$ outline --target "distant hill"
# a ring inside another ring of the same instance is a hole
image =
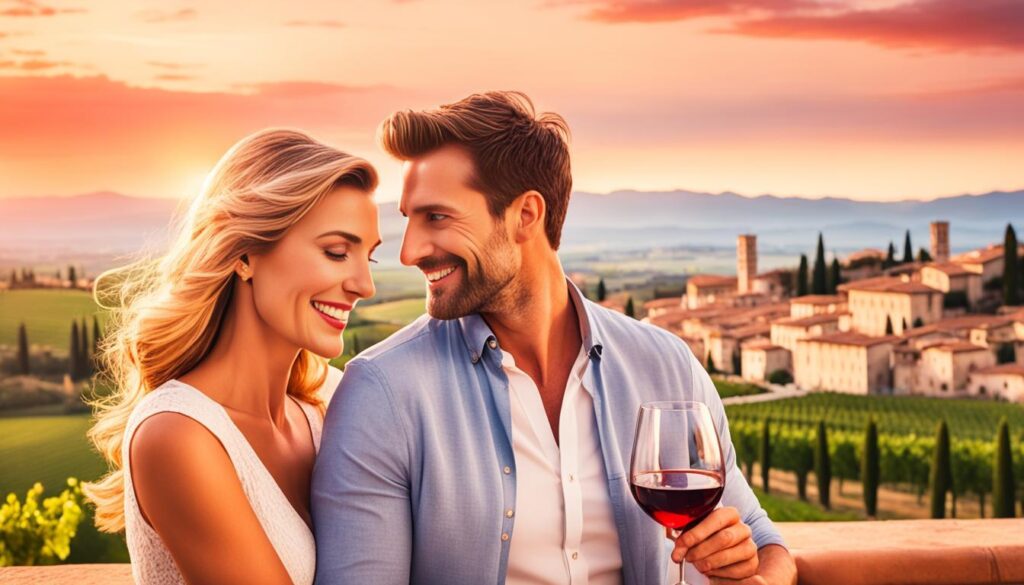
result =
[[[955,252],[1000,241],[1007,221],[1024,228],[1024,191],[964,195],[927,201],[869,202],[835,198],[811,199],[767,195],[747,197],[732,193],[712,194],[687,191],[656,192],[618,191],[608,194],[574,193],[564,230],[563,250],[567,252],[682,247],[733,247],[738,233],[757,233],[763,252],[789,253],[812,250],[819,230],[824,232],[828,249],[841,252],[867,247],[884,248],[891,239],[901,251],[904,230],[911,229],[914,247],[928,247],[928,222],[939,219],[951,221],[951,244]],[[33,197],[0,199],[0,263],[10,263],[13,258],[25,263],[40,258],[112,256],[135,252],[145,245],[156,248],[166,243],[170,218],[184,203],[177,200],[137,197],[110,192],[101,192],[69,197]],[[386,265],[396,263],[404,221],[393,202],[381,204],[381,227],[385,245],[379,255]]]

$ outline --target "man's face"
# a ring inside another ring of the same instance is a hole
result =
[[[446,146],[405,163],[403,193],[399,209],[408,219],[400,255],[403,265],[419,267],[427,279],[427,309],[430,315],[439,319],[456,319],[475,312],[487,312],[514,280],[520,264],[519,250],[512,242],[504,221],[495,219],[489,212],[485,195],[470,186],[474,170],[471,156],[458,146]]]

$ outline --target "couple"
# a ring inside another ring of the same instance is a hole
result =
[[[119,300],[102,358],[117,391],[101,408],[91,437],[115,471],[87,488],[102,530],[125,530],[137,583],[393,584],[662,583],[669,558],[686,558],[716,583],[794,584],[796,565],[736,466],[722,405],[708,376],[681,339],[590,303],[565,276],[556,253],[571,191],[567,127],[559,115],[535,113],[526,95],[491,91],[431,111],[394,113],[379,128],[382,147],[405,163],[401,211],[408,218],[400,261],[420,269],[428,282],[427,315],[350,361],[343,375],[326,361],[342,352],[342,332],[355,303],[375,293],[369,265],[380,240],[372,165],[293,131],[264,131],[243,139],[223,156],[189,211],[179,239],[163,259],[117,273]],[[632,500],[627,475],[638,406],[645,401],[682,399],[706,402],[720,431],[728,473],[723,505],[674,543]]]

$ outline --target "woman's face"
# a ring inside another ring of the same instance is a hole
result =
[[[353,187],[341,186],[329,193],[297,223],[266,253],[249,255],[252,278],[250,282],[257,314],[270,329],[292,344],[327,358],[339,356],[343,349],[342,331],[357,300],[372,297],[375,291],[370,271],[371,255],[380,242],[377,207],[370,194]]]

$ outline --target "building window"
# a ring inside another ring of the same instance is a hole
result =
[[[941,390],[944,392],[948,391],[948,384],[946,383],[942,383],[941,386]]]
[[[986,387],[984,386],[980,386],[979,389],[979,394],[981,395],[985,395],[986,393]]]

